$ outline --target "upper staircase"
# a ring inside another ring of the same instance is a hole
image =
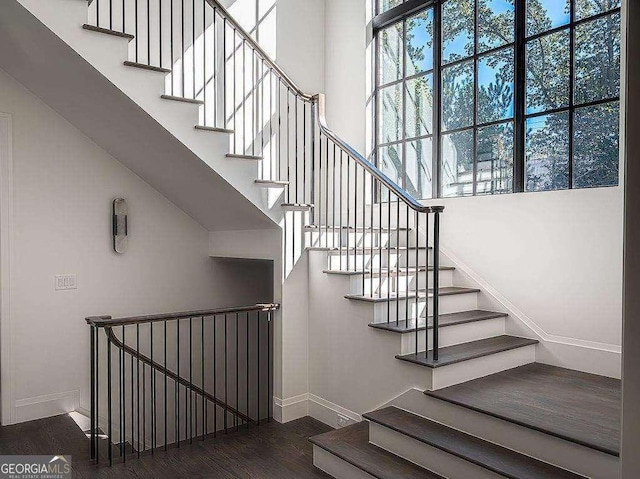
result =
[[[7,0],[0,3],[0,66],[209,230],[281,229],[283,278],[292,272],[302,254],[317,255],[324,280],[333,284],[327,302],[343,301],[368,320],[367,333],[383,335],[394,353],[383,359],[409,368],[413,384],[423,384],[430,396],[411,390],[384,408],[365,415],[370,427],[359,425],[314,439],[317,465],[336,477],[608,477],[615,468],[615,451],[601,451],[585,445],[574,448],[555,436],[545,444],[560,452],[548,456],[535,450],[533,437],[520,430],[502,429],[506,436],[500,441],[479,425],[500,429],[499,419],[476,418],[463,427],[455,421],[456,413],[442,405],[436,391],[535,363],[538,338],[509,334],[510,316],[503,307],[488,307],[484,291],[457,269],[455,262],[440,252],[440,223],[447,220],[443,206],[424,206],[329,129],[324,118],[324,96],[304,93],[217,0],[156,2],[153,8],[135,0]],[[89,322],[94,329],[122,326],[120,339],[107,329],[108,352],[113,345],[131,364],[146,365],[165,382],[164,414],[167,410],[167,378],[174,382],[177,399],[181,392],[199,398],[201,415],[223,408],[224,427],[270,418],[273,396],[256,385],[255,412],[248,397],[244,410],[217,396],[215,378],[211,395],[205,389],[205,346],[202,342],[201,385],[181,374],[179,357],[174,370],[167,367],[166,338],[162,365],[153,359],[153,320],[143,321],[150,324],[150,358],[124,340],[125,327],[136,323],[95,318]],[[177,410],[172,431],[164,421],[164,447],[194,436],[178,424],[188,416]],[[195,420],[195,437],[219,430],[219,419]],[[176,320],[178,351],[180,330],[192,325],[194,314],[161,320],[165,323]],[[92,382],[92,407],[99,411],[100,380]],[[138,430],[136,449],[148,447]],[[120,430],[122,444],[127,439],[126,422]],[[100,418],[92,417],[92,430],[97,432]],[[247,316],[246,342],[249,351],[249,320]],[[235,340],[241,330],[235,317]],[[242,399],[236,382],[235,401]],[[106,427],[113,427],[111,409]],[[511,448],[509,433],[519,445]],[[256,382],[263,374],[257,365]],[[246,377],[251,376],[247,355]],[[121,403],[127,399],[125,384]],[[127,419],[126,411],[115,417]]]

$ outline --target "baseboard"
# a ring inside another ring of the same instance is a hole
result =
[[[74,411],[80,407],[80,390],[73,390],[71,391],[63,392],[21,399],[15,401],[15,422],[18,423],[40,419],[68,413]]]
[[[361,415],[325,399],[310,393],[306,393],[301,395],[286,399],[274,398],[274,419],[279,422],[284,423],[309,416],[334,428],[341,427],[362,421]],[[338,418],[341,416],[342,420],[339,424]]]

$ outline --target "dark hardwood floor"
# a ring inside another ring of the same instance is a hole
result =
[[[89,461],[89,442],[85,435],[69,416],[64,415],[0,428],[0,455],[15,454],[71,454],[73,463],[74,478],[165,478],[169,479],[192,478],[268,478],[278,479],[329,478],[323,472],[313,467],[312,446],[307,437],[327,432],[331,428],[311,418],[305,418],[285,424],[273,422],[210,439],[167,451],[159,451],[152,457],[148,455],[141,458],[128,460],[125,464],[115,464],[110,468],[104,465],[96,466]]]
[[[534,363],[436,391],[425,391],[427,395],[547,433],[615,456],[619,455],[619,447],[621,412],[621,384],[619,380],[541,364]]]

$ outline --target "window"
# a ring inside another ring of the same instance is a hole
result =
[[[618,142],[620,63],[620,0],[378,0],[374,29],[376,33],[376,161],[381,169],[417,198],[447,197],[618,185]]]

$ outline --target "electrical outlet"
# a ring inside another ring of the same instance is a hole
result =
[[[348,417],[338,414],[337,417],[337,424],[338,428],[340,428],[348,426],[349,424],[350,419]]]
[[[55,291],[64,290],[68,290],[77,289],[77,274],[67,274],[63,275],[55,275]]]

